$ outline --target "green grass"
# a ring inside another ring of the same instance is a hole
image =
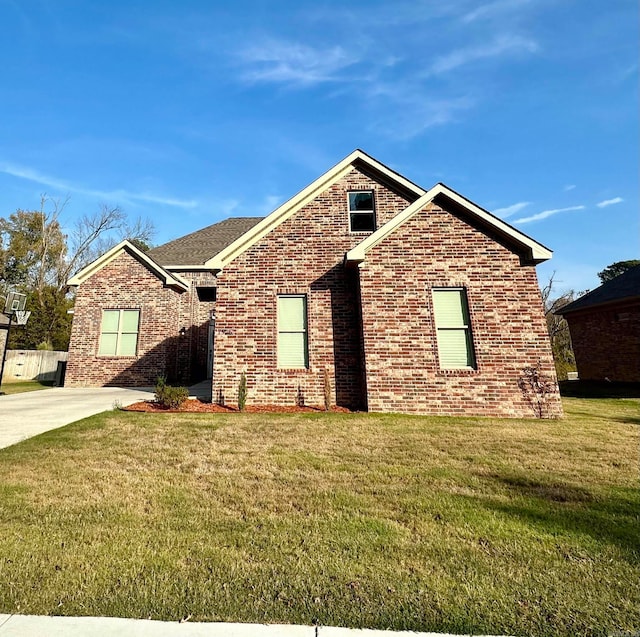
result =
[[[529,635],[595,635],[640,628],[640,550],[638,474],[639,402],[634,400],[565,398],[566,419],[559,421],[418,417],[368,414],[216,415],[105,413],[0,451],[0,613],[124,616],[174,620],[189,616],[194,620],[297,623],[448,632]]]
[[[3,380],[2,384],[0,387],[0,395],[7,395],[46,389],[53,387],[53,381],[23,380]]]

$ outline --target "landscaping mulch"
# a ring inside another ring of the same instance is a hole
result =
[[[215,403],[205,402],[198,399],[191,399],[186,401],[179,408],[171,409],[164,407],[159,404],[152,401],[143,401],[134,403],[122,409],[128,411],[156,413],[240,413],[236,406],[219,405]],[[316,406],[301,406],[293,405],[287,406],[265,405],[247,405],[244,410],[245,413],[308,413],[325,412],[324,408]],[[349,409],[337,406],[333,406],[330,411],[334,413],[352,413]]]

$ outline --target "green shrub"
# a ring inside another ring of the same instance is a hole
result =
[[[166,387],[166,376],[158,376],[156,381],[154,397],[156,402],[161,404],[164,398],[164,394]]]
[[[243,411],[246,405],[247,393],[247,383],[246,376],[245,372],[242,372],[239,383],[238,388],[238,407],[239,411]]]
[[[331,408],[332,396],[332,392],[330,374],[329,369],[325,367],[323,375],[323,383],[324,403],[324,407],[325,411],[329,411]]]
[[[187,388],[183,387],[174,387],[166,384],[166,377],[162,376],[157,379],[155,390],[155,402],[166,408],[173,409],[179,408],[189,397],[189,392]]]

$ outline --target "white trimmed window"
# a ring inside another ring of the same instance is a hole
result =
[[[278,332],[277,355],[277,363],[279,368],[293,369],[298,368],[308,368],[308,341],[307,318],[307,299],[305,295],[278,295],[277,316]]]
[[[466,294],[464,288],[435,288],[433,292],[433,300],[439,358],[441,369],[475,369],[476,366]]]
[[[375,217],[374,196],[373,191],[357,191],[348,193],[349,221],[350,232],[370,232],[375,231]]]
[[[136,356],[139,325],[139,310],[121,310],[103,310],[102,317],[100,339],[98,354],[102,356]]]

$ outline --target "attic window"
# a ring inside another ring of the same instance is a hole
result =
[[[199,302],[216,302],[216,287],[197,287],[197,292]]]
[[[375,217],[374,198],[373,191],[357,191],[348,193],[349,218],[350,232],[371,232],[375,230]]]

